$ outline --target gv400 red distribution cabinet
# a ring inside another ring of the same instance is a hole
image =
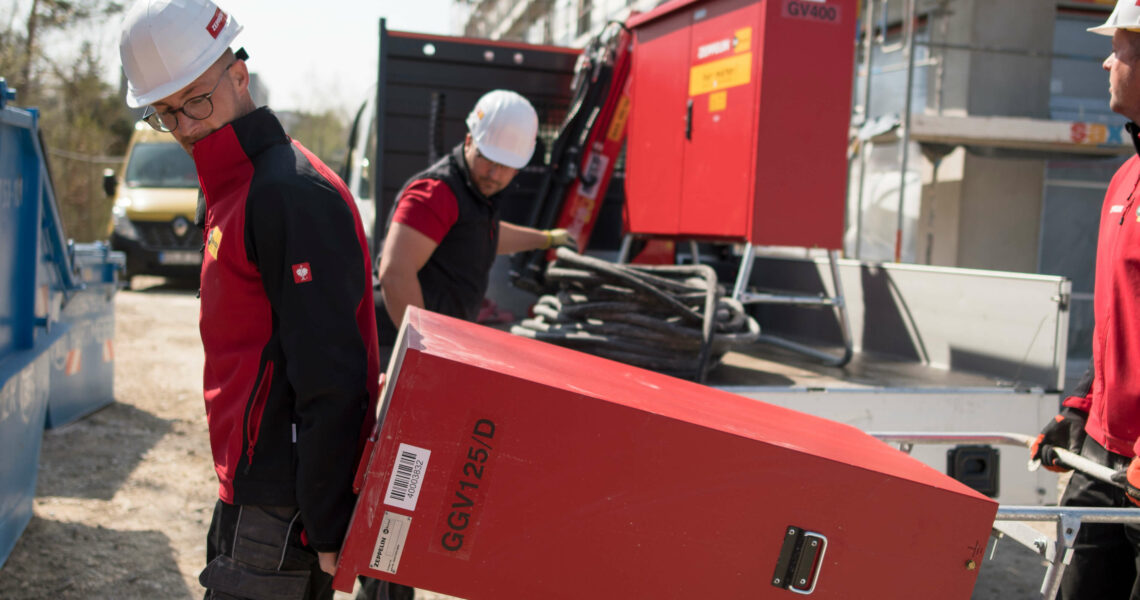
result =
[[[340,557],[334,588],[348,592],[357,573],[469,599],[794,598],[801,592],[828,599],[969,599],[998,506],[991,500],[852,427],[640,369],[412,308],[407,315],[383,395],[383,422],[363,469],[363,486]]]
[[[628,21],[634,32],[631,112],[628,131],[626,184],[628,230],[637,234],[736,240],[768,245],[783,245],[840,249],[842,242],[847,168],[846,151],[850,114],[857,7],[855,0],[676,0]]]

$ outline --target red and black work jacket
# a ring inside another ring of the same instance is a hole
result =
[[[235,504],[298,506],[310,546],[319,551],[338,551],[354,504],[352,484],[359,448],[374,419],[379,373],[369,255],[364,230],[352,196],[340,179],[307,149],[289,139],[272,111],[262,107],[218,130],[196,144],[193,153],[201,186],[205,249],[201,275],[200,330],[205,352],[204,394],[213,455],[223,501]]]
[[[1086,433],[1110,451],[1126,456],[1140,455],[1140,198],[1140,156],[1132,156],[1116,173],[1110,183],[1101,212],[1095,273],[1093,355],[1092,364],[1074,395],[1067,398],[1063,404],[1089,412]],[[1132,122],[1126,128],[1140,155],[1139,128]]]
[[[463,151],[463,144],[458,144],[452,152],[424,171],[412,176],[397,195],[397,199],[388,218],[389,225],[394,220],[407,224],[434,239],[438,245],[418,274],[426,310],[471,321],[476,319],[487,288],[491,269],[497,253],[500,218],[497,194],[488,198],[479,192],[471,180]],[[445,210],[450,216],[440,232],[428,231],[437,224],[410,223],[401,218],[409,204],[416,201],[447,205]],[[385,346],[394,344],[397,332],[380,299],[377,308],[380,344]]]

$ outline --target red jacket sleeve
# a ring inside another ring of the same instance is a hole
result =
[[[1094,376],[1094,371],[1091,359],[1089,365],[1085,373],[1076,385],[1069,396],[1063,401],[1062,405],[1068,407],[1080,410],[1086,413],[1090,411],[1092,403],[1092,387]]]

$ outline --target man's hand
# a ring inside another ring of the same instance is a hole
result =
[[[1075,453],[1079,453],[1085,438],[1084,428],[1088,413],[1069,407],[1064,407],[1051,423],[1047,425],[1037,437],[1030,450],[1030,458],[1039,460],[1046,469],[1056,472],[1064,472],[1070,469],[1056,462],[1056,457],[1052,447],[1059,447]]]
[[[318,552],[317,551],[320,569],[330,575],[335,575],[338,553],[334,552]]]
[[[575,239],[568,230],[560,228],[543,231],[547,237],[547,244],[546,249],[564,246],[570,247],[576,250],[578,245]]]
[[[1131,502],[1140,506],[1140,457],[1134,457],[1128,467],[1117,472],[1111,477],[1112,481],[1121,485],[1125,488],[1126,495]]]

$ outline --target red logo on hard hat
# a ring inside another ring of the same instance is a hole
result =
[[[294,282],[298,284],[312,281],[312,274],[310,264],[306,262],[307,263],[296,264],[292,266],[292,270],[294,278]]]
[[[206,28],[207,32],[216,40],[224,28],[228,19],[227,15],[219,7]]]

